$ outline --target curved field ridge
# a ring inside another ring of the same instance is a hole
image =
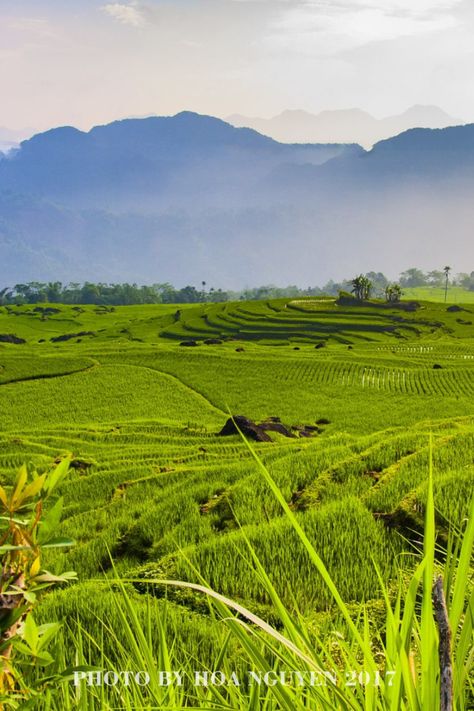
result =
[[[14,356],[11,352],[3,353],[0,350],[0,385],[28,380],[54,378],[87,370],[95,366],[95,362],[92,358],[78,356],[74,357],[54,356],[39,356],[33,353],[29,355]]]
[[[187,421],[198,421],[206,425],[215,425],[222,421],[223,415],[203,397],[167,374],[133,365],[114,366],[105,365],[86,371],[47,380],[32,380],[0,388],[0,407],[3,429],[14,430],[20,421],[27,429],[39,429],[64,422],[71,422],[77,425],[90,422],[154,419],[158,422],[180,424]]]

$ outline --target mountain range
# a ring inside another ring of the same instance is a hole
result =
[[[237,127],[250,127],[280,142],[315,143],[336,142],[345,143],[352,142],[370,148],[379,141],[399,134],[411,128],[419,127],[430,128],[441,128],[466,123],[460,119],[452,117],[437,106],[414,105],[401,114],[379,119],[360,109],[328,110],[315,114],[300,110],[287,110],[274,117],[267,119],[234,114],[225,119],[231,124]]]
[[[33,136],[0,160],[0,287],[30,280],[171,282],[178,286],[206,281],[209,286],[231,288],[266,283],[312,285],[357,272],[382,269],[392,275],[412,264],[440,266],[452,262],[461,268],[474,264],[474,242],[471,237],[474,209],[471,198],[474,185],[474,125],[437,129],[413,129],[376,144],[370,152],[355,144],[282,144],[251,129],[237,128],[219,119],[186,112],[170,117],[122,120],[84,132],[65,126]]]

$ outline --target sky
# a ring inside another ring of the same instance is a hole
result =
[[[378,117],[399,113],[414,104],[435,104],[462,121],[474,121],[474,93],[471,86],[474,73],[474,3],[470,0],[117,0],[0,0],[0,126],[15,131],[26,129],[42,130],[67,123],[84,129],[126,116],[169,115],[185,109],[222,117],[233,113],[269,117],[287,109],[321,110],[359,107]]]

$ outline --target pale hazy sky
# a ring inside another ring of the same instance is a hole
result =
[[[470,0],[117,0],[0,0],[0,127],[42,129],[67,123],[85,128],[124,116],[174,113],[186,109],[221,116],[236,112],[257,116],[270,116],[290,107],[316,112],[325,109],[360,107],[379,117],[403,111],[412,104],[437,104],[453,116],[474,121],[474,2]]]

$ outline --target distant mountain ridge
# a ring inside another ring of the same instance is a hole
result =
[[[174,117],[157,117],[122,120],[84,132],[72,127],[61,127],[36,135],[22,143],[19,151],[8,160],[0,161],[0,190],[6,188],[61,200],[68,205],[99,206],[121,211],[126,207],[147,206],[150,198],[154,209],[158,202],[164,207],[168,199],[176,200],[189,194],[200,193],[207,187],[223,195],[234,190],[236,181],[241,183],[243,173],[248,173],[248,179],[263,178],[269,170],[282,163],[320,164],[343,153],[362,150],[355,146],[323,145],[283,145],[248,128],[237,129],[219,119],[182,111]]]
[[[376,144],[370,152],[356,145],[282,144],[251,129],[236,128],[217,118],[186,112],[173,116],[119,121],[84,132],[70,127],[53,129],[22,142],[18,150],[0,160],[0,286],[34,280],[173,282],[177,287],[204,281],[216,288],[240,288],[246,285],[269,283],[306,285],[320,283],[334,276],[379,269],[396,274],[409,264],[426,263],[428,254],[434,265],[449,263],[452,254],[469,264],[474,260],[474,241],[471,234],[474,218],[474,124],[442,129],[413,129]]]
[[[465,124],[463,120],[451,116],[438,107],[417,105],[411,107],[401,114],[380,119],[375,118],[367,112],[359,109],[328,110],[315,114],[300,110],[287,110],[272,118],[265,119],[234,114],[225,119],[231,124],[237,127],[250,127],[281,142],[300,142],[323,143],[327,142],[348,143],[357,143],[368,149],[381,140],[400,134],[411,128],[444,128],[448,126]]]

